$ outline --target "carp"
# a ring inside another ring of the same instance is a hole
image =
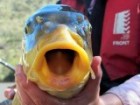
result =
[[[66,5],[48,5],[38,10],[31,16],[27,19],[25,26],[25,34],[23,38],[22,44],[23,48],[23,52],[21,60],[23,66],[24,72],[26,75],[28,80],[32,81],[37,84],[39,88],[47,92],[51,95],[64,99],[68,99],[79,93],[83,88],[86,84],[91,74],[95,79],[95,76],[91,69],[92,52],[91,41],[91,25],[87,18],[81,13],[77,11]]]

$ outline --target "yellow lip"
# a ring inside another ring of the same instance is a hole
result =
[[[91,68],[90,67],[91,58],[90,57],[84,49],[84,42],[81,37],[73,32],[70,31],[67,27],[62,25],[62,26],[59,27],[52,32],[47,35],[42,36],[36,46],[34,51],[35,51],[32,57],[35,59],[33,60],[27,60],[33,63],[28,63],[31,68],[27,71],[26,70],[27,74],[28,79],[29,79],[37,83],[40,88],[47,91],[51,94],[56,96],[64,98],[68,98],[80,91],[83,87],[87,81],[90,73]],[[62,75],[58,75],[53,72],[49,69],[48,65],[44,56],[46,52],[53,50],[54,49],[67,49],[72,50],[77,53],[76,54],[73,64],[70,71]],[[26,54],[26,58],[28,58],[27,56],[31,56],[27,54]]]

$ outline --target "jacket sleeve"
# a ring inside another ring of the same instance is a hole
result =
[[[137,75],[128,80],[122,84],[116,87],[114,87],[107,91],[106,93],[110,93],[115,95],[119,97],[117,98],[120,98],[123,104],[124,105],[140,105],[140,74]]]

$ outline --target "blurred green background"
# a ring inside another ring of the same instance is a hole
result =
[[[43,6],[50,4],[52,4],[56,3],[57,0],[0,0],[0,59],[2,59],[15,67],[16,64],[18,64],[21,54],[21,42],[22,36],[24,33],[24,25],[27,18],[38,9]],[[2,82],[13,81],[14,77],[14,73],[7,68],[0,64],[0,82]]]

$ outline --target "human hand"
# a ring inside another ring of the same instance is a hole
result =
[[[20,65],[17,66],[16,75],[15,75],[17,87],[17,94],[21,100],[21,104],[24,105],[45,105],[43,104],[48,105],[98,105],[99,103],[99,99],[100,83],[102,75],[102,72],[100,67],[101,59],[101,58],[97,56],[98,57],[94,57],[91,66],[94,71],[96,78],[96,79],[92,80],[94,79],[90,78],[87,84],[83,90],[83,91],[79,93],[79,94],[72,98],[67,100],[59,99],[50,95],[43,91],[38,88],[33,82],[29,81],[27,81],[27,79],[24,73],[23,74],[22,66]]]

